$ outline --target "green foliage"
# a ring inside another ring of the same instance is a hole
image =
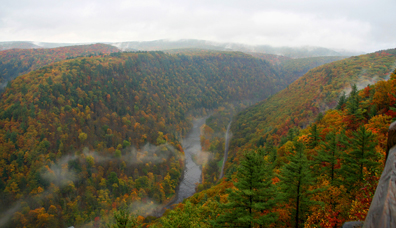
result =
[[[107,227],[110,228],[136,228],[141,227],[138,223],[136,218],[134,215],[130,215],[124,210],[120,210],[118,211],[114,211],[113,215],[114,217],[114,223],[107,224]]]
[[[309,137],[310,139],[308,146],[311,148],[315,148],[319,143],[320,139],[319,132],[317,128],[317,125],[315,124],[314,123],[310,129],[310,133]]]
[[[194,228],[207,227],[211,227],[209,224],[208,217],[205,217],[205,210],[200,205],[194,206],[190,202],[186,202],[183,208],[183,212],[180,208],[170,211],[167,215],[161,218],[160,221],[161,227],[168,228],[180,228],[189,227]]]
[[[358,120],[363,118],[363,110],[359,108],[359,101],[360,97],[359,97],[356,84],[355,84],[352,86],[352,90],[348,98],[348,100],[346,104],[346,109],[348,110],[348,114],[352,116],[354,121],[358,121]]]
[[[340,184],[339,169],[335,168],[341,158],[342,151],[348,143],[346,140],[345,132],[341,132],[341,133],[337,135],[333,132],[331,132],[326,135],[326,140],[320,143],[321,147],[317,155],[314,159],[316,165],[315,169],[318,177],[322,174],[326,175],[330,181],[331,184]],[[342,143],[344,146],[343,148],[341,145]]]
[[[225,213],[220,215],[215,222],[216,226],[239,227],[253,227],[257,225],[268,227],[276,220],[276,214],[271,212],[263,215],[260,214],[273,207],[276,203],[275,195],[276,195],[275,189],[272,183],[272,178],[273,176],[271,166],[263,161],[263,155],[252,151],[246,153],[237,170],[237,177],[238,181],[234,183],[236,189],[229,189],[228,203],[220,205],[220,208],[225,209]]]
[[[341,110],[345,105],[347,101],[346,95],[345,92],[343,92],[339,99],[338,103],[336,107],[337,110]]]
[[[353,136],[350,140],[350,145],[353,150],[349,153],[345,153],[343,157],[343,163],[342,170],[344,174],[345,180],[345,186],[349,186],[349,189],[354,189],[361,184],[364,180],[364,168],[371,174],[378,172],[380,167],[379,158],[379,154],[375,150],[375,146],[378,144],[375,140],[375,135],[371,132],[367,130],[364,126],[360,126],[360,128],[352,134]]]
[[[303,224],[306,219],[306,213],[313,202],[310,200],[309,195],[313,193],[308,189],[311,184],[313,184],[313,176],[310,169],[308,160],[304,152],[304,146],[302,143],[294,141],[294,153],[292,156],[288,157],[289,163],[284,165],[281,169],[279,176],[278,176],[281,182],[280,184],[283,194],[281,195],[282,199],[286,202],[292,201],[293,208],[294,226],[295,228],[301,227],[300,224]]]

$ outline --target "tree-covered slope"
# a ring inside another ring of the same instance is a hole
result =
[[[182,224],[186,226],[213,227],[213,224],[222,225],[245,223],[245,227],[259,227],[259,224],[272,227],[340,227],[347,221],[364,221],[384,166],[389,125],[396,118],[396,70],[387,81],[380,81],[359,91],[354,84],[349,96],[340,98],[336,108],[326,111],[303,130],[289,121],[290,129],[284,139],[279,142],[275,140],[278,136],[276,132],[269,133],[264,143],[250,144],[249,148],[241,148],[233,159],[232,167],[220,183],[189,198],[159,219],[150,222],[155,227],[170,227]],[[249,171],[247,167],[257,168],[261,171]],[[255,184],[254,188],[247,189],[249,184]],[[255,159],[248,159],[254,154]]]
[[[7,82],[18,76],[40,68],[46,65],[63,60],[80,56],[96,55],[101,54],[107,54],[120,51],[116,47],[103,44],[94,44],[90,45],[86,45],[63,47],[47,49],[42,48],[36,49],[30,49],[24,46],[19,47],[24,49],[13,49],[0,51],[0,82],[4,87]]]
[[[315,118],[318,113],[335,106],[339,98],[343,91],[349,92],[351,84],[365,85],[388,78],[390,72],[395,68],[396,54],[394,49],[353,57],[323,65],[313,69],[291,84],[285,89],[265,100],[245,110],[237,115],[231,127],[234,136],[231,142],[231,147],[234,149],[245,145],[249,142],[255,144],[262,140],[266,141],[267,135],[271,134],[274,141],[279,142],[282,136],[286,134],[290,128],[296,126],[304,128]]]
[[[317,67],[325,64],[328,63],[347,58],[346,56],[325,56],[323,57],[314,57],[306,58],[290,59],[286,59],[280,62],[278,67],[280,75],[287,75],[286,79],[290,80],[284,83],[289,84],[293,82],[306,73],[310,70]]]
[[[113,208],[124,208],[141,203],[141,210],[166,202],[173,195],[179,180],[183,166],[182,149],[178,140],[191,128],[190,114],[197,110],[204,114],[206,109],[212,109],[227,101],[258,100],[263,99],[284,87],[271,64],[241,53],[222,52],[191,55],[170,55],[159,52],[139,53],[114,53],[109,55],[78,58],[55,63],[14,79],[3,93],[0,103],[0,204],[5,206],[0,213],[12,214],[9,226],[18,227],[35,224],[57,227],[78,226],[102,221]]]
[[[272,64],[279,74],[283,84],[287,85],[293,82],[306,73],[311,69],[322,65],[328,63],[347,58],[347,56],[331,56],[313,57],[292,59],[292,58],[280,55],[268,54],[256,52],[243,52],[256,58],[264,60]],[[206,53],[207,54],[211,53],[215,53],[218,51],[204,49],[190,48],[183,49],[171,49],[163,51],[170,54],[175,54],[194,55]]]

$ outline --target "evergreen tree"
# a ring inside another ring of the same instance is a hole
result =
[[[303,223],[305,219],[305,215],[308,209],[308,206],[314,202],[309,200],[309,194],[311,193],[308,189],[313,181],[312,173],[311,173],[308,160],[304,152],[304,145],[300,142],[295,141],[294,144],[295,150],[293,155],[289,157],[289,163],[284,165],[281,169],[281,172],[279,176],[280,181],[280,185],[282,190],[281,198],[286,202],[290,202],[291,199],[294,204],[293,211],[294,209],[294,227],[299,228],[301,223]]]
[[[319,143],[320,138],[318,128],[317,130],[317,125],[315,124],[313,124],[310,130],[310,134],[309,136],[310,140],[309,144],[308,144],[310,148],[315,148]]]
[[[350,140],[351,142],[350,144],[352,149],[349,153],[345,153],[343,157],[342,169],[345,180],[345,186],[352,188],[357,187],[363,182],[364,178],[364,169],[371,173],[376,172],[380,165],[378,161],[379,157],[378,153],[375,150],[375,146],[378,144],[375,141],[375,135],[371,132],[366,130],[365,126],[361,126],[357,131],[353,132],[353,136]]]
[[[348,115],[352,115],[355,117],[355,121],[357,119],[362,119],[363,117],[363,113],[362,109],[359,108],[360,96],[359,98],[357,87],[355,83],[352,87],[352,91],[351,91],[350,95],[346,104],[347,110]]]
[[[339,99],[338,103],[336,107],[337,110],[341,110],[344,106],[346,104],[347,100],[345,92],[343,92],[343,93]]]
[[[277,157],[277,152],[276,148],[275,148],[272,140],[270,140],[266,143],[265,148],[265,152],[267,156],[268,154],[270,158],[270,162],[272,162],[272,163],[276,161]]]
[[[299,132],[299,129],[297,128],[292,128],[290,129],[289,130],[287,136],[287,140],[289,141],[293,141],[294,137],[298,136]]]
[[[275,213],[268,213],[264,215],[261,215],[264,211],[272,208],[276,202],[276,194],[272,180],[273,175],[272,168],[269,164],[265,164],[262,154],[251,151],[246,153],[237,170],[237,178],[238,180],[234,185],[237,189],[228,189],[228,203],[219,205],[221,208],[226,209],[225,213],[219,216],[214,223],[215,226],[236,227],[252,227],[259,225],[262,227],[269,227],[275,220],[277,216]]]
[[[331,184],[336,184],[335,181],[337,178],[336,176],[338,172],[335,168],[337,164],[339,159],[341,158],[342,148],[340,148],[341,143],[347,144],[345,139],[346,137],[344,131],[337,135],[333,132],[331,132],[326,135],[326,140],[320,143],[323,147],[318,151],[318,155],[314,159],[314,163],[319,167],[314,170],[318,170],[319,174],[323,174],[327,175],[329,179]]]

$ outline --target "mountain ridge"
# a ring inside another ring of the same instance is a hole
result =
[[[177,41],[165,40],[141,41],[113,42],[101,42],[101,43],[113,45],[123,51],[162,51],[171,49],[190,48],[197,48],[221,51],[234,51],[253,52],[280,55],[295,58],[327,56],[348,56],[362,54],[361,52],[341,51],[336,51],[328,48],[307,46],[297,47],[275,47],[268,45],[252,45],[236,43],[227,43],[215,42],[204,40],[182,39]],[[85,45],[92,43],[78,43],[74,44],[70,43],[50,43],[42,42],[22,41],[16,42],[10,41],[8,42],[0,42],[0,50],[22,47],[35,48],[52,48],[64,46]]]

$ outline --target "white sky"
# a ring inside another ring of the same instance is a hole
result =
[[[254,45],[293,46],[318,46],[330,48],[369,52],[383,49],[396,48],[396,0],[243,0],[192,0],[169,0],[165,1],[151,0],[124,1],[120,0],[93,1],[79,0],[69,0],[65,1],[55,0],[0,0],[0,41],[30,41],[53,42],[108,42],[131,41],[147,41],[161,39],[199,39],[220,42],[230,42]]]

